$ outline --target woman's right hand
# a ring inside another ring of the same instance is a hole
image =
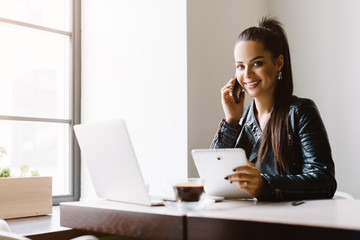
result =
[[[232,95],[232,90],[237,79],[236,78],[232,78],[221,90],[222,101],[222,105],[225,115],[225,120],[228,124],[232,124],[237,123],[239,122],[244,110],[244,104],[245,96],[244,92],[240,94],[240,103],[237,104],[234,99]]]

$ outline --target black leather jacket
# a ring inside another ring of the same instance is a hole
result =
[[[336,185],[334,163],[332,159],[331,150],[326,130],[316,106],[312,100],[299,98],[294,96],[289,108],[289,132],[286,162],[287,169],[285,174],[279,174],[275,167],[274,158],[274,154],[269,154],[262,162],[260,169],[261,174],[267,184],[265,192],[257,198],[260,200],[284,200],[307,199],[332,198],[336,190]],[[247,154],[248,160],[256,164],[262,133],[254,114],[255,102],[245,109],[239,126],[235,127],[228,125],[224,120],[220,123],[218,131],[211,145],[212,148],[243,148]]]

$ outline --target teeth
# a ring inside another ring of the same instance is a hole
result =
[[[249,86],[251,86],[255,85],[259,83],[259,81],[255,81],[257,82],[248,83]]]

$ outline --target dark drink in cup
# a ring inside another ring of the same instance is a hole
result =
[[[204,191],[203,181],[200,179],[189,179],[183,182],[180,182],[174,185],[174,190],[176,194],[176,198],[182,202],[195,202],[199,201],[201,196]]]

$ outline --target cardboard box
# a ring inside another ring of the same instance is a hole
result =
[[[9,178],[0,178],[0,219],[6,219],[31,216],[51,214],[52,212],[52,177],[13,177]]]

